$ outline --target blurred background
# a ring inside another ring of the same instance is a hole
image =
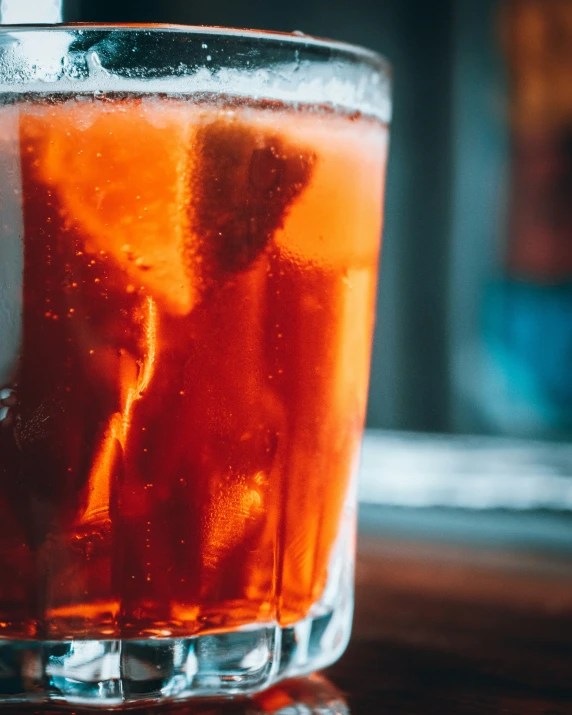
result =
[[[388,173],[382,265],[361,492],[363,501],[394,507],[518,510],[565,517],[572,504],[572,0],[305,0],[236,2],[225,0],[62,0],[1,0],[2,22],[65,21],[153,22],[223,25],[307,33],[365,45],[387,56],[394,66],[394,105]],[[524,539],[572,545],[570,521],[561,522],[554,531],[538,518],[523,530],[521,517],[514,521]],[[437,511],[427,531],[444,529],[441,512]],[[482,517],[473,535],[495,534],[493,525],[483,529]]]

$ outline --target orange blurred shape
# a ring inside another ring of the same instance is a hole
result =
[[[185,208],[188,199],[189,137],[192,112],[186,104],[131,102],[118,111],[116,103],[91,105],[79,102],[25,117],[26,133],[29,138],[37,137],[45,144],[40,167],[44,180],[56,188],[63,204],[67,220],[78,222],[86,233],[86,249],[92,253],[107,252],[121,265],[126,274],[126,291],[144,290],[161,300],[169,310],[177,314],[187,314],[194,304],[196,287],[189,266],[184,257],[189,239]]]

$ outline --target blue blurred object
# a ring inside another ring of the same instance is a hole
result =
[[[491,285],[485,293],[483,324],[483,348],[485,352],[485,370],[484,379],[490,404],[487,410],[489,417],[499,430],[506,432],[543,433],[563,435],[572,430],[572,283],[557,285],[540,285],[514,280],[504,280]]]

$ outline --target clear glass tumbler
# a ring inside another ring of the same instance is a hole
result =
[[[356,469],[365,412],[378,263],[389,114],[389,69],[384,60],[367,50],[300,35],[189,27],[75,25],[48,27],[3,27],[0,37],[0,702],[55,700],[98,706],[255,692],[284,677],[308,673],[333,662],[346,647],[352,620]]]

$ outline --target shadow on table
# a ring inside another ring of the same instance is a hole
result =
[[[326,679],[318,675],[314,675],[308,678],[286,681],[254,697],[237,700],[219,701],[197,701],[159,705],[140,708],[131,708],[125,711],[132,715],[350,715],[349,709],[341,693]],[[55,705],[19,705],[12,703],[0,706],[0,715],[87,715],[124,712],[116,709],[86,709],[68,706],[62,708]]]

